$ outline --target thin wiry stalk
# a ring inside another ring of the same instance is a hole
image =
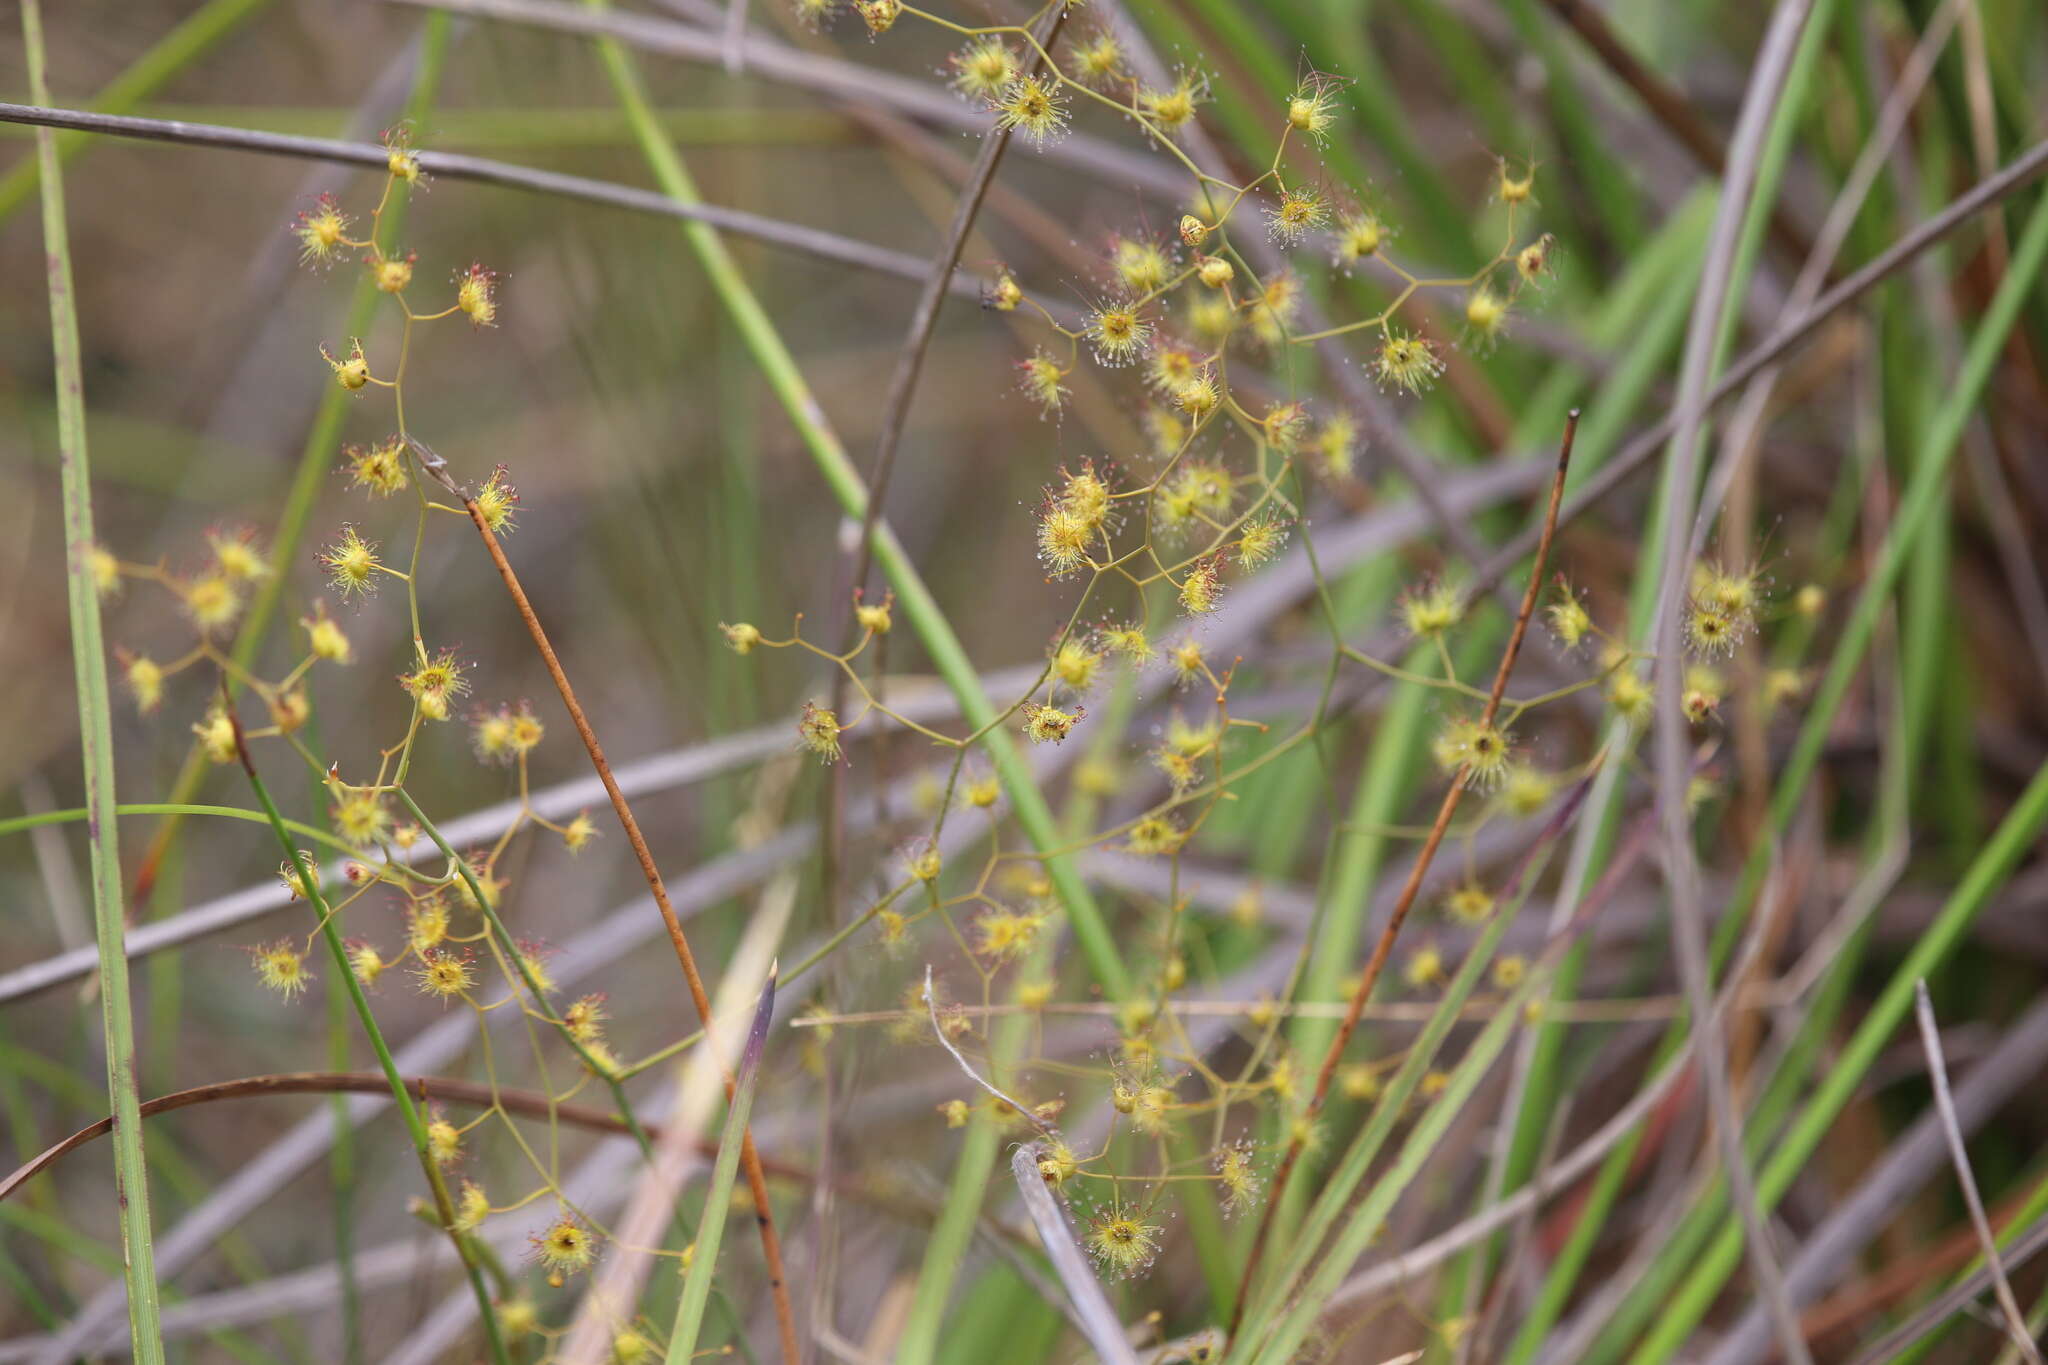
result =
[[[1670,894],[1672,942],[1692,1017],[1694,1047],[1726,1176],[1746,1234],[1747,1253],[1758,1290],[1769,1305],[1785,1358],[1797,1365],[1811,1360],[1760,1210],[1730,1080],[1726,1041],[1716,1028],[1691,805],[1687,799],[1692,767],[1688,724],[1683,705],[1684,605],[1692,561],[1689,528],[1698,491],[1697,469],[1707,385],[1732,293],[1740,278],[1736,268],[1741,226],[1756,186],[1758,162],[1813,0],[1782,0],[1761,49],[1731,148],[1715,225],[1699,285],[1681,370],[1672,443],[1664,476],[1664,547],[1657,603],[1654,742],[1657,803],[1662,827],[1662,858]]]
[[[422,1104],[438,1102],[474,1107],[499,1106],[512,1115],[545,1120],[551,1117],[568,1126],[630,1136],[631,1122],[617,1111],[559,1100],[541,1092],[487,1084],[456,1077],[415,1074],[402,1076],[403,1087]],[[274,1072],[187,1088],[141,1102],[140,1115],[145,1119],[191,1107],[232,1100],[298,1094],[334,1095],[357,1094],[391,1095],[390,1083],[383,1072]],[[82,1128],[46,1148],[0,1180],[0,1202],[68,1154],[111,1132],[114,1121],[106,1117]],[[764,1161],[770,1173],[782,1179],[807,1180],[809,1174],[787,1162]],[[646,1122],[645,1132],[658,1139],[668,1130],[664,1123]],[[717,1145],[706,1138],[695,1145],[699,1155],[714,1155]]]
[[[222,699],[233,727],[237,756],[252,789],[269,819],[275,839],[286,855],[308,903],[318,917],[319,932],[328,949],[330,965],[345,988],[356,1017],[377,1058],[433,1198],[436,1219],[455,1248],[476,1300],[491,1358],[498,1365],[511,1365],[476,1247],[456,1226],[455,1210],[443,1173],[431,1152],[427,1126],[367,1001],[310,856],[294,847],[291,837],[251,758],[223,680]]]
[[[1303,1118],[1310,1124],[1319,1115],[1344,1052],[1420,890],[1421,884],[1467,787],[1468,771],[1463,766],[1453,775],[1429,833],[1415,859],[1401,893],[1350,996],[1349,1006],[1321,1061]],[[1542,584],[1578,425],[1579,411],[1574,408],[1568,415],[1530,577],[1477,727],[1479,733],[1490,733],[1521,648]],[[1296,1130],[1276,1168],[1240,1279],[1232,1326],[1234,1336],[1255,1283],[1261,1257],[1288,1181],[1305,1147],[1300,1128]]]
[[[444,462],[416,438],[411,442],[425,469],[462,502],[564,704],[631,847],[664,924],[703,1029],[711,1029],[713,1017],[711,1000],[684,930],[648,844],[559,659],[496,535],[474,498],[448,475]],[[750,1131],[743,1129],[741,1158],[746,1171],[787,1365],[796,1365],[801,1356],[784,1266],[761,1160]],[[728,1072],[723,1079],[729,1102],[734,1095],[735,1079]]]
[[[1012,1098],[979,1073],[953,1043],[939,1017],[931,965],[926,963],[922,998],[934,1037],[970,1082],[985,1092],[1008,1111],[1012,1111],[1044,1136],[1056,1136],[1053,1127],[1029,1106]]]
[[[1952,1097],[1939,1032],[1924,976],[1914,982],[1915,1014],[1929,1070],[1940,1125],[1973,1228],[1979,1240],[1997,1299],[2013,1341],[2031,1365],[2041,1365],[2042,1357],[2016,1299],[1986,1215]]]
[[[140,1120],[135,1036],[126,952],[109,682],[93,560],[96,544],[79,338],[61,163],[54,133],[40,129],[36,136],[57,412],[68,606],[89,838],[98,981],[108,1090],[115,1138],[114,1173],[132,1351],[142,1365],[159,1365],[164,1360],[143,1133]],[[23,0],[20,17],[31,98],[48,101],[41,0]]]

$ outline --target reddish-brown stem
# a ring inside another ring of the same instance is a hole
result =
[[[478,503],[447,474],[444,461],[415,441],[424,468],[463,503],[542,658],[610,800],[661,915],[703,1027],[708,1034],[713,1022],[710,998],[651,851],[606,758],[601,745],[516,574]],[[773,1220],[764,1171],[750,1128],[742,1129],[741,1161],[752,1198],[786,1365],[798,1365],[802,1357],[777,1231]],[[723,1077],[728,1100],[736,1085],[729,1070]]]
[[[1350,999],[1347,1010],[1323,1058],[1303,1118],[1278,1165],[1240,1281],[1231,1329],[1234,1335],[1243,1314],[1283,1193],[1304,1148],[1303,1130],[1320,1113],[1343,1053],[1355,1030],[1467,786],[1469,767],[1461,767],[1451,780],[1433,824]],[[1539,596],[1560,507],[1579,416],[1575,408],[1568,415],[1530,577],[1478,725],[1482,731],[1492,728]]]
[[[491,1087],[483,1083],[444,1077],[415,1076],[404,1078],[405,1089],[421,1102],[438,1101],[480,1108],[494,1105],[509,1114],[545,1120],[551,1117],[570,1126],[606,1132],[630,1133],[630,1125],[618,1114],[599,1107],[556,1102],[540,1092]],[[139,1112],[146,1118],[188,1107],[233,1099],[275,1095],[364,1093],[389,1096],[391,1085],[382,1072],[302,1072],[268,1074],[222,1081],[178,1091],[143,1102]],[[0,1202],[68,1153],[111,1131],[112,1119],[102,1119],[57,1142],[0,1180]],[[763,1167],[779,1178],[808,1181],[810,1173],[791,1164],[768,1162]],[[699,1143],[703,1155],[715,1155],[715,1142]],[[645,1124],[649,1136],[659,1137],[660,1124]]]

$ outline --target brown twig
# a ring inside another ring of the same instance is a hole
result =
[[[1326,1098],[1343,1053],[1358,1024],[1438,848],[1466,790],[1469,766],[1461,766],[1448,787],[1434,822],[1349,1001],[1348,1008],[1324,1056],[1303,1119],[1313,1122]],[[1555,532],[1580,411],[1574,407],[1568,415],[1530,577],[1478,725],[1481,731],[1489,730],[1496,717],[1540,593],[1551,543]],[[1231,1329],[1234,1334],[1240,1321],[1283,1193],[1305,1145],[1298,1129],[1274,1174],[1265,1206],[1241,1277]]]
[[[455,1078],[414,1076],[404,1078],[405,1089],[422,1103],[438,1101],[482,1108],[495,1105],[510,1114],[544,1120],[551,1117],[571,1126],[602,1132],[627,1133],[632,1129],[623,1116],[599,1107],[554,1101],[538,1091],[502,1088]],[[144,1119],[189,1107],[234,1099],[293,1094],[389,1094],[389,1084],[382,1072],[297,1072],[267,1074],[211,1083],[166,1094],[143,1102],[139,1111]],[[111,1131],[111,1118],[92,1123],[54,1144],[0,1180],[0,1202],[64,1156]],[[782,1179],[805,1182],[811,1174],[797,1165],[765,1160],[764,1169]],[[697,1145],[703,1156],[715,1155],[716,1144],[707,1139]],[[662,1124],[643,1124],[650,1136],[660,1137]]]
[[[562,699],[639,864],[663,920],[701,1024],[708,1034],[713,1021],[711,1000],[679,919],[646,841],[560,661],[500,543],[475,499],[451,478],[444,460],[416,438],[410,442],[424,470],[463,503]],[[762,1163],[750,1130],[742,1129],[741,1160],[751,1194],[786,1365],[798,1365],[801,1354],[778,1235],[773,1219]],[[722,1076],[728,1100],[736,1085],[729,1070]]]

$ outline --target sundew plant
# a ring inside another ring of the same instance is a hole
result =
[[[2039,885],[2048,808],[2048,488],[2040,458],[2048,22],[2016,0],[1597,5],[1551,0],[1005,2],[365,0],[306,14],[257,0],[135,5],[114,37],[69,8],[22,2],[7,223],[13,676],[0,1090],[12,1146],[0,1187],[0,1360],[1029,1362],[2035,1361],[2048,1310]]]

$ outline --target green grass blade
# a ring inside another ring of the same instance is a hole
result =
[[[1471,1045],[1406,1141],[1391,1168],[1379,1178],[1335,1238],[1330,1251],[1318,1260],[1305,1286],[1293,1300],[1292,1310],[1255,1359],[1268,1365],[1281,1365],[1294,1359],[1313,1331],[1324,1305],[1379,1232],[1390,1210],[1437,1148],[1482,1079],[1505,1048],[1533,988],[1526,984],[1506,1000]]]
[[[1469,950],[1434,1011],[1408,1049],[1401,1066],[1385,1088],[1364,1127],[1320,1186],[1301,1228],[1291,1237],[1292,1250],[1275,1274],[1253,1289],[1252,1307],[1240,1329],[1241,1340],[1255,1342],[1293,1306],[1293,1288],[1311,1278],[1319,1261],[1318,1253],[1336,1227],[1438,1051],[1459,1019],[1462,1007],[1487,970],[1502,938],[1527,898],[1563,829],[1582,807],[1587,785],[1581,783],[1561,804],[1551,823],[1545,827],[1504,893],[1502,905]]]
[[[776,970],[771,967],[743,1050],[718,1151],[706,1196],[690,1265],[666,1353],[666,1365],[683,1365],[692,1358],[712,1289],[722,1232],[731,1205],[742,1143],[757,1084],[766,1037],[772,1019],[776,982]]]
[[[218,817],[256,823],[268,823],[264,812],[239,807],[178,802],[124,802],[116,804],[114,811],[117,816],[161,815]],[[81,807],[45,812],[0,820],[0,837],[39,826],[87,821],[92,813],[89,809]],[[329,832],[301,822],[286,820],[287,829],[304,838],[323,843],[345,855],[354,855],[357,850]]]
[[[61,487],[67,567],[67,591],[84,774],[102,1020],[114,1145],[116,1190],[133,1354],[144,1365],[156,1365],[164,1360],[140,1106],[125,932],[124,898],[119,850],[110,692],[94,568],[95,537],[78,328],[60,159],[54,133],[44,128],[36,136],[59,426]],[[49,103],[40,0],[22,0],[22,27],[31,98]]]

